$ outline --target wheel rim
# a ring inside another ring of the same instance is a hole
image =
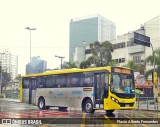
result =
[[[93,106],[89,103],[87,103],[86,105],[86,109],[88,112],[91,108]]]
[[[42,107],[43,109],[44,104],[42,100],[41,100],[39,105],[41,109]]]

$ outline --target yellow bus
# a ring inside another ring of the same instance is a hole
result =
[[[134,75],[133,70],[127,68],[107,66],[105,67],[101,67],[82,69],[74,68],[76,69],[55,70],[37,74],[33,74],[22,76],[20,88],[20,102],[38,105],[39,109],[48,109],[51,107],[58,107],[60,111],[66,109],[69,107],[79,107],[87,113],[94,113],[95,110],[104,110],[108,113],[112,113],[114,110],[129,109],[133,109],[136,107],[135,100],[135,90]]]

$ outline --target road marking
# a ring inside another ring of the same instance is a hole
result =
[[[108,116],[104,115],[103,115],[106,120],[104,120],[104,127],[107,127],[109,123],[112,127],[117,127],[119,126],[114,123],[112,123],[114,122],[110,120]]]
[[[80,127],[85,127],[85,123],[86,113],[83,113],[82,116],[82,122]]]

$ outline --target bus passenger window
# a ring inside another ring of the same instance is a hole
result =
[[[43,88],[42,79],[42,77],[38,77],[37,80],[37,88]]]
[[[22,87],[25,88],[29,88],[29,79],[24,78],[22,82]]]

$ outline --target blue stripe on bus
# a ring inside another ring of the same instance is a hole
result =
[[[72,94],[82,94],[82,91],[72,91]]]

